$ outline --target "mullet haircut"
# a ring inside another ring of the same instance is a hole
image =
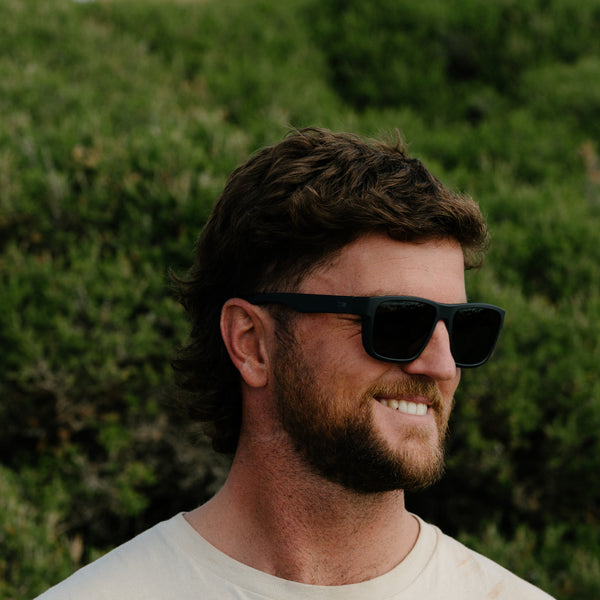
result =
[[[234,452],[238,442],[241,420],[241,395],[239,375],[228,355],[220,333],[220,313],[225,300],[255,292],[293,291],[306,275],[330,259],[350,242],[370,233],[383,233],[398,241],[423,242],[439,239],[454,239],[462,245],[466,269],[480,266],[489,237],[479,207],[470,199],[453,193],[427,171],[420,161],[408,156],[398,136],[395,144],[367,143],[354,136],[313,128],[293,132],[278,144],[262,149],[231,174],[199,238],[192,267],[185,278],[173,277],[179,297],[191,321],[190,339],[172,362],[177,375],[183,403],[190,418],[208,425],[214,449],[226,453]]]

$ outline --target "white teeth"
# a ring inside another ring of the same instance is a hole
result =
[[[425,403],[420,403],[408,402],[404,400],[399,401],[395,400],[386,400],[384,399],[379,402],[387,407],[394,409],[406,414],[420,416],[424,416],[427,412],[428,407]]]

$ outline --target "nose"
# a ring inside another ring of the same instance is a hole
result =
[[[431,337],[426,347],[416,360],[404,365],[404,371],[411,374],[420,374],[427,375],[436,380],[449,380],[456,377],[459,371],[451,352],[449,334],[445,323],[440,320],[437,324]]]

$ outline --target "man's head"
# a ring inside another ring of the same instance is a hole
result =
[[[181,376],[181,386],[193,394],[188,407],[193,418],[213,424],[213,444],[219,451],[232,452],[237,447],[241,418],[240,379],[221,337],[220,324],[221,309],[228,299],[260,292],[296,291],[308,275],[332,261],[342,250],[363,237],[379,234],[400,242],[452,241],[461,249],[466,269],[478,265],[487,239],[486,227],[476,204],[451,192],[427,171],[419,161],[408,157],[401,145],[368,144],[352,136],[314,129],[295,132],[278,144],[260,151],[232,173],[199,240],[194,263],[185,281],[179,282],[180,295],[192,321],[191,340],[173,363]]]

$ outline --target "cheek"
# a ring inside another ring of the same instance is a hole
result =
[[[295,367],[303,368],[310,382],[310,388],[325,405],[320,408],[330,415],[343,415],[350,409],[355,409],[366,404],[365,393],[376,382],[399,379],[403,377],[397,365],[378,360],[368,355],[363,346],[361,334],[360,323],[349,323],[331,315],[305,315],[295,330],[295,340],[298,356],[303,365]],[[447,391],[440,389],[445,401],[447,396],[451,399],[460,378],[458,374],[456,381],[446,382]]]
[[[349,323],[334,315],[310,315],[296,331],[296,342],[301,350],[304,358],[318,369],[322,381],[336,381],[354,379],[366,374],[371,362],[380,363],[368,356],[362,344],[361,329],[360,323]]]

